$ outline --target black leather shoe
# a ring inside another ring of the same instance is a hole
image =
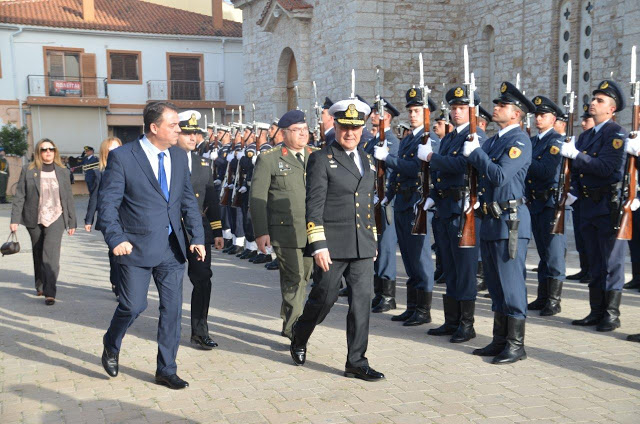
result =
[[[253,259],[253,263],[256,264],[266,264],[271,262],[272,260],[271,255],[269,254],[260,254]]]
[[[156,373],[155,378],[156,383],[159,384],[164,385],[174,390],[183,389],[189,387],[189,383],[183,380],[175,374],[164,376],[160,375]]]
[[[109,376],[114,377],[118,376],[119,366],[119,353],[115,352],[111,352],[104,344],[104,337],[103,338],[103,345],[104,345],[103,352],[101,360],[102,360],[102,364],[105,370]]]
[[[292,358],[294,362],[297,366],[303,366],[306,360],[306,355],[307,351],[306,346],[299,347],[294,344],[293,340],[290,346],[290,353]]]
[[[391,321],[398,322],[404,322],[406,321],[414,314],[415,310],[413,309],[407,309],[402,313],[398,315],[392,316]]]
[[[232,255],[236,255],[244,250],[242,246],[236,246],[234,245],[227,253],[227,254]]]
[[[244,249],[238,254],[236,254],[236,257],[239,257],[241,259],[246,259],[246,256],[252,251],[249,249]]]
[[[228,245],[225,241],[225,246],[223,250],[221,251],[224,253],[228,253],[231,249],[235,247],[232,243],[231,239],[226,239],[229,241]]]
[[[385,379],[384,374],[376,371],[368,366],[364,366],[362,367],[346,367],[345,369],[344,376],[350,378],[356,378],[371,382],[374,381],[379,381]]]
[[[279,269],[279,265],[278,260],[277,258],[272,261],[266,264],[265,267],[268,270],[277,270]]]
[[[216,347],[218,347],[218,344],[209,336],[203,337],[194,335],[192,336],[191,337],[191,342],[196,345],[199,345],[202,349],[207,350],[211,350]]]

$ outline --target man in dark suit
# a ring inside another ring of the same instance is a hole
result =
[[[80,165],[84,166],[99,162],[98,158],[95,157],[93,147],[89,146],[84,146],[84,156]],[[92,193],[96,187],[96,169],[90,169],[85,171],[84,172],[85,180],[89,193]]]
[[[370,368],[366,355],[368,340],[371,295],[377,244],[373,204],[375,173],[374,159],[358,146],[365,122],[365,117],[372,111],[366,104],[356,99],[349,99],[334,104],[329,110],[335,120],[336,142],[312,154],[309,159],[307,170],[306,212],[308,248],[314,258],[315,266],[313,278],[314,282],[303,312],[294,326],[290,353],[296,365],[304,365],[306,358],[306,345],[316,325],[322,322],[337,299],[341,281],[344,275],[348,288],[349,311],[347,317],[347,336],[348,352],[344,375],[370,381],[383,380],[384,375]]]
[[[188,252],[188,276],[194,287],[191,298],[191,342],[205,350],[210,350],[219,345],[209,335],[207,320],[210,303],[212,285],[211,254],[211,245],[215,244],[216,249],[222,249],[224,242],[222,236],[222,227],[219,200],[213,182],[211,163],[208,159],[202,157],[195,153],[197,140],[195,134],[199,130],[198,125],[199,111],[189,110],[179,114],[181,132],[178,138],[178,146],[185,151],[187,155],[193,190],[201,213],[205,239],[205,248],[206,256],[204,261],[200,261],[195,253]]]
[[[111,377],[117,376],[121,342],[127,330],[146,308],[149,280],[153,276],[159,293],[160,307],[156,382],[177,390],[188,387],[188,383],[177,376],[176,356],[179,344],[182,300],[182,282],[187,254],[185,228],[191,238],[190,250],[202,260],[206,258],[202,221],[191,184],[186,153],[176,145],[180,130],[177,109],[169,102],[155,102],[147,105],[143,113],[145,134],[139,140],[125,145],[111,152],[101,185],[101,200],[98,213],[101,228],[106,242],[118,260],[121,278],[119,290],[120,298],[109,328],[103,339],[104,347],[101,363]]]

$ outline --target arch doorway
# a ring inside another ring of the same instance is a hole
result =
[[[298,108],[298,100],[296,97],[295,89],[298,79],[298,70],[295,55],[291,49],[288,47],[282,51],[278,64],[278,71],[276,88],[277,106],[276,115],[279,116],[288,110],[292,110]]]

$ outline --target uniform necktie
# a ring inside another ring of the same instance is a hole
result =
[[[304,158],[303,158],[301,153],[296,153],[296,156],[298,160],[299,160],[303,167],[304,169]]]
[[[164,166],[164,159],[165,153],[161,151],[158,155],[158,182],[164,195],[166,201],[169,202],[169,192],[166,173]],[[169,223],[168,234],[171,234],[172,230],[171,224]]]
[[[355,156],[354,152],[352,152],[348,154],[352,161],[355,163]]]

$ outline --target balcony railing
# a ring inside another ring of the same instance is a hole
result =
[[[27,75],[28,89],[28,96],[35,96],[65,97],[86,98],[108,98],[107,78],[72,77],[56,76],[34,75]]]
[[[204,81],[182,80],[147,80],[148,99],[153,100],[176,100],[199,101],[224,101],[224,83],[219,81]]]

